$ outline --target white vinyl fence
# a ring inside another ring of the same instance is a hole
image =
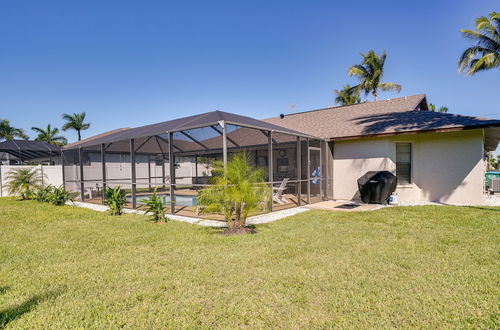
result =
[[[4,197],[9,196],[7,186],[8,183],[7,176],[10,171],[21,168],[38,168],[43,178],[43,185],[50,185],[59,186],[63,184],[62,167],[61,165],[0,165],[0,197]]]

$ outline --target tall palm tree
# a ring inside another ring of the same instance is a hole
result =
[[[336,95],[335,101],[337,104],[344,105],[350,105],[358,103],[362,102],[361,101],[361,99],[359,95],[359,90],[358,90],[354,88],[349,85],[344,85],[340,91],[338,90],[334,90],[334,92],[337,96]]]
[[[10,121],[3,119],[5,120],[0,120],[0,141],[3,140],[12,140],[16,138],[26,139],[30,138],[25,134],[24,129],[16,128],[10,125]]]
[[[48,124],[46,128],[32,127],[32,131],[33,130],[38,133],[38,135],[35,140],[37,141],[41,141],[49,143],[55,145],[60,146],[65,145],[67,144],[67,140],[64,136],[56,135],[60,132],[58,128],[51,128],[51,124]]]
[[[384,71],[383,72],[385,61],[387,56],[385,50],[379,57],[372,49],[366,54],[361,53],[363,60],[361,64],[351,66],[348,70],[348,75],[357,77],[361,83],[353,88],[364,92],[366,97],[370,92],[374,97],[375,102],[378,96],[378,90],[389,91],[395,91],[399,93],[402,87],[401,85],[387,82],[381,82]]]
[[[433,104],[431,103],[430,102],[428,106],[430,111],[443,113],[447,113],[449,109],[445,106],[440,106],[442,107],[436,108],[437,107]]]
[[[76,131],[78,135],[78,141],[82,140],[81,139],[81,131],[84,130],[88,129],[90,127],[90,123],[84,123],[86,114],[85,112],[80,112],[82,113],[74,113],[73,115],[67,114],[66,113],[62,115],[62,118],[67,121],[62,127],[63,131],[65,131],[69,129],[72,129]]]
[[[460,31],[465,38],[469,39],[475,43],[475,45],[466,49],[461,56],[458,65],[459,73],[467,69],[466,75],[472,75],[480,71],[498,68],[500,68],[500,13],[495,12],[491,12],[488,18],[483,16],[476,19],[475,22],[475,31],[463,29]]]

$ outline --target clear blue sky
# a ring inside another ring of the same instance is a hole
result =
[[[0,118],[10,119],[14,126],[21,127],[34,136],[30,126],[62,125],[61,114],[86,111],[92,128],[82,134],[86,137],[114,128],[141,125],[217,109],[262,118],[289,111],[288,104],[296,103],[296,112],[334,105],[332,90],[356,81],[345,74],[349,66],[360,62],[359,52],[387,50],[385,80],[404,85],[400,96],[426,92],[431,103],[448,106],[453,113],[476,115],[499,113],[500,72],[496,70],[469,77],[457,73],[456,66],[459,55],[469,44],[457,31],[461,28],[472,28],[474,18],[500,9],[499,1],[439,0],[407,1],[199,1],[50,1],[2,1],[0,5]],[[66,132],[71,142],[77,138],[75,132]],[[397,97],[394,92],[381,97]],[[500,118],[499,114],[488,117]]]

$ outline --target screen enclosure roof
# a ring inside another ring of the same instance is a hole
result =
[[[61,147],[57,146],[44,142],[40,141],[24,140],[8,140],[6,141],[0,142],[0,153],[7,153],[17,158],[17,159],[21,158],[23,160],[29,160],[57,155],[60,155],[61,151]]]
[[[73,149],[94,146],[100,144],[107,144],[127,140],[147,137],[183,131],[198,128],[217,125],[223,121],[227,124],[263,130],[316,139],[318,138],[307,134],[266,122],[249,117],[221,111],[214,111],[205,113],[162,122],[138,127],[119,130],[106,135],[88,139],[67,146],[63,149]]]

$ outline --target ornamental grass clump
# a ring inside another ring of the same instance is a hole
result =
[[[213,169],[212,185],[201,190],[197,203],[202,213],[222,213],[227,222],[228,228],[222,233],[225,235],[230,235],[246,233],[256,233],[254,229],[245,227],[247,218],[250,213],[258,208],[266,210],[270,195],[270,189],[265,182],[265,173],[263,169],[251,166],[251,159],[248,153],[242,152],[233,154],[226,166],[221,162],[216,162],[212,163]]]

